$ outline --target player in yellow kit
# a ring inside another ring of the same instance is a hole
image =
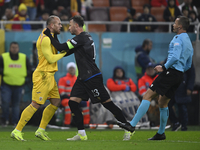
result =
[[[44,29],[40,35],[37,41],[36,47],[37,45],[39,63],[36,69],[33,74],[33,81],[32,100],[31,104],[24,109],[21,115],[21,117],[16,127],[11,133],[11,137],[14,139],[21,141],[25,141],[22,136],[22,132],[21,132],[23,128],[40,106],[45,103],[48,97],[51,103],[44,109],[41,121],[38,129],[35,133],[35,136],[43,140],[50,140],[50,139],[45,131],[47,125],[53,116],[55,112],[60,104],[60,96],[58,90],[58,89],[54,76],[55,72],[58,71],[57,62],[61,58],[66,55],[66,52],[62,52],[58,54],[56,49],[51,45],[51,42],[49,38],[44,34],[43,33]],[[53,34],[59,34],[62,26],[61,23],[60,19],[56,16],[50,16],[47,21],[47,26],[50,30],[53,36],[55,35]]]

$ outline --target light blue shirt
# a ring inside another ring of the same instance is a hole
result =
[[[188,70],[191,66],[192,62],[193,50],[192,44],[189,37],[187,33],[182,33],[178,35],[175,35],[172,41],[170,42],[169,47],[167,61],[164,65],[166,69],[170,68],[175,69],[179,71],[184,72]]]

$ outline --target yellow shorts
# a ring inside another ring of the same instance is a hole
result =
[[[35,71],[33,74],[33,83],[32,96],[32,100],[39,104],[44,104],[48,97],[49,98],[56,98],[60,99],[60,97],[58,89],[57,84],[54,77],[55,72],[51,72]]]

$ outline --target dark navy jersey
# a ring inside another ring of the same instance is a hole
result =
[[[69,49],[70,49],[68,53],[70,54],[74,53],[76,62],[77,64],[79,74],[78,77],[79,80],[83,80],[85,81],[97,75],[101,74],[101,73],[95,62],[96,53],[95,48],[94,42],[90,34],[86,32],[82,32],[78,35],[77,35],[69,41],[67,42]],[[72,46],[69,46],[68,42],[72,43],[70,45]]]

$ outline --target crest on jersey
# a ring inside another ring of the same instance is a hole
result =
[[[43,98],[44,97],[39,97],[40,102]]]

